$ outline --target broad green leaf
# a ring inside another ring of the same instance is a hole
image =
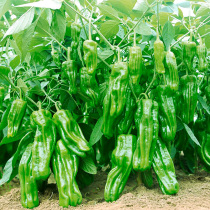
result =
[[[108,38],[112,38],[118,33],[119,29],[119,22],[117,21],[111,20],[109,20],[101,24],[101,28],[100,30],[103,35],[108,39]]]
[[[148,5],[146,1],[142,0],[141,1],[137,1],[133,8],[133,11],[136,12],[140,13],[140,15],[145,12],[148,8]]]
[[[91,147],[92,146],[99,141],[103,134],[101,130],[102,125],[103,121],[103,117],[99,118],[99,119],[95,125],[95,126],[91,134],[89,144],[90,142]]]
[[[167,21],[163,28],[162,35],[164,43],[165,43],[166,48],[167,52],[173,39],[175,34],[174,28],[170,21]]]
[[[10,8],[11,4],[10,0],[1,0],[0,3],[0,20],[1,18]]]
[[[25,82],[20,78],[17,80],[17,85],[20,89],[21,88],[22,91],[26,94],[26,93],[28,90],[28,88]]]
[[[99,4],[98,7],[100,9],[101,13],[107,17],[111,18],[112,19],[118,20],[119,19],[118,14],[118,12],[114,9],[111,7],[104,4]]]
[[[8,29],[4,36],[5,37],[9,35],[19,33],[19,32],[24,30],[28,28],[31,24],[33,20],[34,16],[35,9],[34,8],[30,8],[27,12],[22,15],[18,20],[14,22],[12,26]]]
[[[75,18],[76,14],[74,10],[70,9],[73,8],[75,8],[77,11],[77,9],[76,5],[75,5],[70,2],[69,2],[65,4],[65,9],[67,13],[70,17],[71,19],[75,20]]]
[[[184,8],[190,8],[190,6],[191,6],[189,1],[182,1],[176,5]]]
[[[203,108],[207,111],[206,112],[210,115],[210,111],[209,106],[208,106],[203,98],[203,96],[202,98],[199,94],[198,97],[198,99]]]
[[[9,68],[2,66],[0,66],[0,83],[3,83],[8,86],[10,83],[10,81],[8,77],[8,73],[10,72]]]
[[[179,118],[175,118],[177,119],[177,132],[183,129],[184,127],[182,122]]]
[[[208,14],[210,11],[210,5],[209,7],[206,3],[206,5],[201,5],[199,9],[198,9],[196,13],[196,17],[204,16],[208,15]]]
[[[105,50],[103,51],[98,53],[100,57],[104,60],[105,60],[114,55],[114,52],[111,50]]]
[[[141,34],[147,36],[147,35],[151,35],[152,33],[151,28],[149,27],[150,26],[143,22],[140,22],[136,28],[135,32],[136,30],[136,33]]]
[[[80,165],[82,170],[90,174],[97,174],[97,169],[95,164],[91,156],[88,155],[87,157],[81,159]]]
[[[18,55],[14,57],[10,62],[10,67],[14,70],[20,63],[20,56]]]
[[[170,13],[162,12],[160,12],[159,15],[159,22],[162,27],[164,26],[167,21],[172,21],[172,18]],[[157,27],[157,18],[156,14],[152,16],[151,21],[152,25],[155,27]]]

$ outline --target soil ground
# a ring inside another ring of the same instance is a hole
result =
[[[103,197],[105,182],[106,184],[107,172],[100,172],[96,175],[93,183],[89,186],[82,190],[83,199],[82,204],[77,207],[71,207],[67,208],[77,210],[81,209],[86,210],[99,210],[138,209],[178,209],[176,210],[185,209],[193,209],[197,210],[202,209],[210,209],[210,173],[204,172],[206,171],[199,172],[195,175],[188,175],[178,169],[176,172],[180,187],[178,194],[171,196],[162,194],[157,182],[155,182],[152,189],[148,189],[142,184],[138,185],[134,176],[130,177],[124,190],[120,198],[116,202],[110,203],[105,202]],[[21,206],[20,199],[20,191],[19,182],[16,177],[12,182],[1,187],[0,190],[0,209],[10,210],[17,209],[25,209]],[[50,177],[45,194],[39,194],[40,201],[40,205],[34,209],[39,210],[47,209],[54,210],[64,209],[59,206],[58,193],[53,177]]]

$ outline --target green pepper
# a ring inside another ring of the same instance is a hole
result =
[[[117,145],[115,149],[113,150],[111,159],[112,167],[112,168],[108,175],[107,180],[105,187],[104,194],[105,201],[109,202],[110,201],[114,201],[118,199],[123,190],[125,186],[129,176],[132,169],[132,160],[134,149],[135,149],[136,137],[132,135],[119,135],[117,139]]]
[[[196,49],[196,53],[198,58],[198,70],[201,72],[206,72],[208,68],[207,55],[207,49],[204,42],[203,44],[201,39],[200,44],[201,45],[198,45]]]
[[[58,187],[59,195],[59,205],[63,207],[68,207],[69,205],[74,206],[79,205],[82,201],[82,196],[76,181],[76,177],[78,170],[79,161],[79,157],[72,152],[72,151],[65,147],[64,143],[60,140],[59,140],[56,145],[55,150],[52,157],[52,167],[56,182]]]
[[[132,82],[133,85],[139,84],[142,73],[142,53],[141,48],[137,46],[132,46],[134,47],[130,47],[129,54],[129,64],[128,69],[129,67],[129,72]]]
[[[98,84],[96,80],[95,75],[92,75],[88,74],[87,69],[88,68],[84,67],[80,69],[80,88],[82,95],[83,93],[86,98],[84,99],[88,102],[89,106],[94,107],[98,106],[100,101],[99,96],[99,89]]]
[[[87,40],[83,42],[84,59],[85,65],[86,63],[87,73],[91,75],[95,75],[96,71],[95,73],[97,66],[97,43],[95,41],[91,40]]]
[[[34,179],[42,181],[46,180],[49,177],[50,173],[50,160],[55,146],[56,140],[56,128],[52,119],[51,113],[47,110],[39,109],[38,111],[34,111],[31,115],[30,117],[30,121],[31,127],[35,130],[35,134],[34,141],[32,149],[32,172]]]
[[[109,83],[108,90],[103,102],[103,116],[102,131],[104,135],[108,138],[110,138],[113,136],[115,127],[116,127],[119,121],[119,117],[122,113],[124,109],[126,102],[126,98],[125,96],[128,85],[129,80],[127,63],[125,62],[118,62],[113,65],[111,74],[109,78]]]
[[[159,119],[160,127],[159,125],[160,134],[162,138],[162,140],[167,142],[172,141],[174,140],[176,133],[177,127],[176,116],[176,112],[173,99],[173,93],[170,87],[171,86],[163,85],[159,85],[156,90],[157,96],[157,101],[159,105]]]
[[[193,61],[196,54],[196,43],[192,41],[184,41],[183,43],[182,41],[183,51],[183,60],[188,70],[188,71],[192,71],[193,65]]]
[[[30,209],[38,206],[39,205],[38,192],[37,185],[35,180],[32,174],[32,148],[33,144],[31,142],[27,147],[25,151],[22,156],[19,166],[18,170],[19,174],[20,185],[21,189],[21,203],[24,208],[30,208]]]
[[[137,110],[135,114],[135,122],[137,130],[137,144],[136,149],[133,156],[133,166],[134,170],[144,171],[150,169],[151,167],[153,156],[155,149],[156,142],[158,137],[159,126],[158,117],[158,104],[157,102],[152,100],[153,99],[143,99],[138,102],[137,106]]]
[[[85,138],[79,126],[76,121],[73,117],[69,110],[59,110],[54,114],[53,119],[56,125],[58,131],[60,135],[63,142],[68,149],[72,151],[77,155],[81,157],[85,157],[86,156],[86,152],[90,151],[91,148],[89,144]]]
[[[197,98],[198,100],[197,91],[197,80],[196,76],[192,75],[185,75],[181,77],[180,82],[181,89],[180,100],[179,110],[180,114],[179,115],[184,123],[188,124],[194,120],[194,115],[197,104]]]
[[[166,53],[166,57],[165,61],[166,65],[166,70],[165,74],[166,78],[166,84],[169,85],[172,90],[177,91],[179,86],[179,82],[178,69],[175,56],[173,52],[169,51]]]
[[[153,181],[152,170],[150,169],[142,172],[140,172],[142,181],[145,187],[149,188],[150,190],[153,186]]]
[[[4,87],[0,87],[0,111],[2,109],[3,105],[4,98],[5,92],[5,88]]]
[[[80,34],[82,26],[81,28],[81,25],[77,22],[76,21],[72,23],[71,26],[71,36],[72,40],[71,47],[73,48],[77,48],[79,43]]]
[[[165,57],[164,46],[163,42],[159,39],[159,35],[157,32],[157,38],[155,42],[154,43],[154,55],[155,65],[155,69],[158,74],[164,74],[165,72],[164,64],[163,62]]]
[[[8,125],[7,136],[8,138],[16,136],[21,125],[22,120],[25,114],[27,105],[27,102],[22,100],[23,99],[17,99],[15,100],[14,100],[10,109],[7,120]]]
[[[175,194],[177,193],[179,189],[179,185],[176,179],[176,177],[174,165],[170,155],[168,151],[166,146],[161,139],[158,139],[157,142],[155,152],[153,157],[153,161],[152,165],[155,172],[157,176],[157,178],[160,188],[163,193],[168,195]]]

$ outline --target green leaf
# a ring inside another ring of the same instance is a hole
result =
[[[136,30],[136,33],[141,34],[147,36],[147,35],[151,35],[152,33],[151,28],[149,27],[150,26],[143,22],[140,22],[136,28],[135,32]]]
[[[177,132],[183,129],[184,127],[182,121],[181,122],[180,118],[177,117],[176,120],[177,118]]]
[[[88,156],[82,159],[81,160],[81,169],[86,172],[90,174],[97,174],[97,168],[91,156]]]
[[[206,103],[204,99],[199,95],[198,94],[198,99],[201,105],[206,111],[210,116],[210,112],[209,107]]]
[[[98,7],[103,15],[112,19],[119,20],[118,13],[116,10],[111,7],[104,4],[99,4]]]
[[[21,87],[21,89],[25,94],[28,90],[28,88],[25,82],[20,78],[17,80],[17,85],[20,89]]]
[[[0,20],[1,18],[10,8],[11,4],[10,0],[1,0],[0,3]]]
[[[103,134],[101,131],[101,129],[103,121],[103,117],[100,117],[95,125],[95,126],[91,134],[89,144],[90,142],[91,147],[92,146],[98,142],[102,136]]]
[[[163,28],[162,35],[164,43],[165,43],[166,48],[167,52],[173,39],[175,34],[174,28],[170,21],[167,21],[164,26]]]
[[[10,67],[14,70],[20,63],[20,57],[21,56],[17,55],[10,61]]]
[[[103,35],[108,39],[109,38],[113,38],[113,36],[114,36],[118,33],[119,29],[119,21],[111,20],[109,20],[101,24],[101,28],[100,30]]]
[[[34,16],[35,9],[34,8],[30,8],[27,12],[22,15],[18,20],[14,22],[12,26],[8,29],[3,38],[9,35],[15,34],[28,28],[31,24],[33,20]]]
[[[0,66],[0,83],[2,83],[8,86],[10,83],[10,81],[8,77],[8,73],[10,72],[10,69],[6,67],[2,66]]]
[[[209,7],[206,3],[206,5],[201,5],[199,9],[198,9],[196,13],[196,17],[204,16],[208,15],[208,14],[210,11],[210,5]]]

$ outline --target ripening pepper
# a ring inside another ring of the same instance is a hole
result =
[[[141,172],[141,178],[143,183],[145,187],[149,188],[149,189],[153,187],[153,181],[152,170],[151,169]]]
[[[198,69],[200,72],[204,72],[207,71],[208,67],[207,56],[207,49],[204,42],[203,44],[201,40],[200,46],[199,44],[196,49],[196,53],[198,58]]]
[[[157,95],[157,99],[156,97],[159,107],[159,121],[160,127],[159,127],[161,138],[162,136],[162,140],[166,142],[173,141],[175,137],[177,128],[176,116],[176,112],[173,97],[173,92],[170,87],[171,86],[163,85],[159,85],[156,90]]]
[[[192,71],[193,66],[193,62],[196,52],[196,43],[192,41],[184,41],[183,43],[182,41],[183,51],[183,60],[189,71]]]
[[[135,149],[136,137],[132,135],[119,135],[117,139],[117,145],[115,149],[113,150],[111,159],[112,167],[112,168],[108,175],[107,180],[105,187],[104,194],[105,201],[109,202],[110,201],[114,201],[118,199],[123,190],[125,186],[129,176],[132,169],[132,160],[134,149]]]
[[[166,84],[169,85],[172,90],[177,91],[179,86],[179,81],[178,70],[175,56],[173,52],[169,51],[166,54],[165,65],[166,63],[166,70],[165,74],[166,78]]]
[[[136,102],[131,90],[129,86],[126,91],[126,96],[125,94],[126,99],[126,103],[122,115],[120,122],[118,124],[118,134],[127,134],[129,130],[132,125],[132,124],[134,117],[136,105]]]
[[[78,170],[79,161],[79,157],[72,152],[72,151],[65,147],[64,143],[60,140],[59,140],[56,145],[52,158],[52,167],[56,182],[58,187],[59,195],[59,205],[63,207],[68,207],[69,205],[74,206],[79,205],[82,201],[82,196],[76,181],[76,177]]]
[[[72,40],[71,47],[73,48],[77,48],[79,43],[80,34],[82,26],[81,28],[81,25],[77,22],[76,21],[72,23],[71,26],[71,36]]]
[[[8,126],[7,135],[8,139],[9,137],[13,137],[17,135],[19,128],[21,125],[22,120],[25,114],[27,105],[27,102],[21,99],[17,99],[15,100],[14,100],[10,109],[7,120]]]
[[[155,42],[154,43],[154,52],[155,68],[156,72],[160,74],[164,74],[165,72],[164,64],[163,62],[165,57],[164,46],[163,42],[159,39],[159,35],[157,35],[157,38]]]
[[[205,87],[205,95],[208,103],[210,103],[210,84],[209,82],[208,86]]]
[[[118,120],[119,117],[122,113],[124,109],[126,102],[126,98],[125,96],[129,81],[127,63],[125,62],[118,62],[113,65],[111,74],[109,78],[109,83],[108,90],[103,102],[103,116],[102,131],[104,135],[108,138],[110,138],[113,136],[115,127],[117,126],[119,119]]]
[[[21,203],[24,208],[33,208],[39,205],[38,192],[38,190],[36,182],[32,174],[32,148],[33,144],[31,142],[27,147],[25,151],[22,156],[19,166],[18,170],[19,174],[20,185],[21,189]]]
[[[95,75],[92,75],[88,74],[87,69],[86,67],[82,67],[80,70],[80,88],[82,95],[83,93],[86,98],[84,99],[88,102],[89,106],[94,106],[92,107],[98,106],[100,101],[99,96],[99,89],[98,84],[96,80]]]
[[[50,160],[55,146],[56,140],[56,128],[54,122],[53,122],[51,113],[48,110],[40,109],[38,111],[34,111],[31,115],[30,117],[30,121],[31,127],[35,130],[35,134],[34,141],[32,149],[32,172],[34,179],[42,181],[46,180],[49,177],[50,173]]]
[[[85,65],[86,63],[87,73],[91,75],[95,75],[97,66],[97,43],[95,41],[91,40],[87,40],[83,42],[84,59]]]
[[[152,164],[154,170],[157,176],[157,178],[160,188],[163,193],[168,195],[175,194],[177,193],[179,189],[179,185],[176,179],[174,164],[168,151],[166,146],[160,138],[158,138]]]
[[[133,156],[133,166],[134,170],[143,171],[150,169],[151,167],[153,156],[155,149],[156,142],[158,137],[159,126],[158,117],[158,104],[157,102],[152,100],[153,99],[143,99],[138,102],[137,106],[137,110],[135,114],[135,122],[137,130],[137,142],[136,149]]]
[[[76,121],[73,117],[69,110],[59,110],[54,114],[53,119],[56,125],[58,131],[64,144],[68,149],[72,151],[77,155],[81,157],[85,157],[86,156],[86,152],[90,151],[91,148],[89,144],[85,138],[79,126]]]
[[[129,52],[129,62],[128,69],[129,67],[129,72],[132,82],[133,85],[139,84],[142,73],[142,53],[141,48],[137,46],[132,46],[134,47],[130,47]]]
[[[197,80],[196,76],[192,75],[185,75],[181,77],[180,82],[181,90],[180,99],[179,110],[180,114],[179,115],[184,123],[188,124],[194,120],[194,115],[197,103],[198,96],[197,95]]]
[[[4,87],[0,87],[0,109],[2,109],[3,105],[4,98],[5,92],[5,88]]]

